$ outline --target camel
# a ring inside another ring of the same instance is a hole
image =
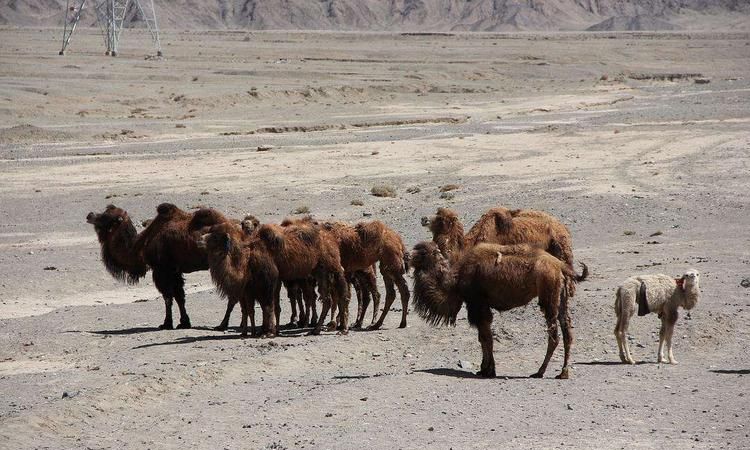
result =
[[[410,296],[409,290],[404,276],[408,267],[408,254],[400,235],[380,221],[361,222],[354,226],[341,222],[328,222],[323,224],[322,228],[332,235],[338,243],[340,251],[342,264],[347,273],[355,274],[364,271],[357,276],[359,285],[367,284],[371,286],[371,292],[375,301],[376,314],[379,297],[373,281],[374,272],[371,276],[366,271],[371,270],[373,265],[378,261],[386,290],[386,297],[383,311],[377,321],[369,326],[368,330],[375,330],[381,327],[388,312],[396,297],[396,289],[398,289],[402,305],[402,316],[399,328],[405,328],[407,324],[408,304]],[[363,295],[355,325],[361,325],[367,310],[367,304]]]
[[[158,329],[173,329],[172,304],[176,300],[180,313],[180,321],[177,328],[191,328],[191,324],[185,305],[184,279],[183,274],[208,269],[208,262],[205,250],[199,248],[195,239],[188,231],[188,227],[194,215],[181,210],[172,204],[164,203],[157,206],[157,215],[140,234],[136,234],[131,220],[126,211],[113,205],[108,205],[103,213],[97,214],[92,212],[87,215],[87,222],[93,224],[101,246],[102,260],[106,268],[114,278],[132,283],[136,283],[144,276],[150,266],[155,286],[164,298],[166,312],[164,322]],[[214,220],[227,220],[222,216],[212,216]],[[205,224],[209,223],[212,219],[205,217]]]
[[[241,336],[247,336],[247,320],[249,315],[251,326],[251,335],[256,337],[254,306],[256,301],[260,303],[263,316],[262,337],[271,337],[276,335],[276,319],[274,311],[274,294],[278,283],[279,273],[272,256],[257,242],[247,245],[237,237],[233,224],[224,223],[209,227],[198,241],[199,246],[207,250],[210,273],[220,295],[226,297],[229,305],[240,304],[242,312]]]
[[[630,320],[637,309],[640,316],[656,312],[661,320],[660,336],[657,357],[657,363],[665,362],[664,353],[665,345],[667,349],[667,362],[671,364],[677,364],[672,348],[672,337],[677,319],[679,306],[689,311],[698,304],[700,293],[699,281],[700,277],[698,270],[690,269],[679,278],[674,278],[668,275],[659,274],[630,277],[621,284],[616,291],[615,310],[617,317],[617,322],[614,332],[618,343],[620,359],[623,363],[634,364],[635,362],[630,351],[627,338],[627,332]]]
[[[326,233],[322,233],[319,227],[306,225],[292,225],[284,227],[271,224],[264,224],[259,227],[257,232],[258,236],[272,256],[279,271],[279,281],[305,280],[312,275],[315,279],[323,305],[319,318],[310,334],[320,334],[326,316],[335,298],[342,310],[349,310],[346,293],[347,287],[337,243]],[[348,334],[348,315],[344,315],[339,334]],[[278,317],[280,306],[277,286],[275,298],[275,310]]]
[[[466,249],[483,242],[501,244],[528,244],[542,249],[566,263],[573,271],[573,261],[572,241],[569,230],[554,217],[541,211],[531,210],[512,210],[502,207],[495,207],[484,213],[465,235],[460,220],[455,212],[446,208],[438,208],[435,216],[421,218],[422,225],[428,227],[433,235],[433,240],[440,248],[444,256],[450,259],[461,254]],[[578,282],[585,280],[588,274],[588,268],[582,263],[583,272],[578,278]],[[571,291],[571,297],[576,293]]]
[[[483,377],[496,377],[491,325],[493,318],[492,310],[505,311],[528,304],[536,296],[546,320],[548,335],[547,351],[541,367],[531,377],[542,378],[559,341],[557,321],[562,329],[564,348],[564,359],[562,371],[556,378],[569,379],[570,352],[573,341],[572,327],[568,304],[576,276],[565,263],[543,251],[528,245],[507,246],[483,243],[469,248],[449,262],[435,242],[421,242],[415,246],[411,256],[411,264],[414,270],[414,307],[418,314],[432,325],[446,324],[455,325],[457,315],[464,302],[467,308],[469,323],[477,328],[483,356],[479,375]]]

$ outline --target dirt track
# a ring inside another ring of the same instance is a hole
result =
[[[750,34],[493,35],[424,36],[316,33],[251,33],[172,33],[165,36],[166,61],[142,60],[146,36],[133,32],[117,59],[99,56],[100,37],[83,32],[67,57],[57,57],[58,30],[0,30],[0,124],[31,126],[0,130],[0,392],[0,445],[4,448],[446,448],[745,448],[750,446],[747,391],[750,293],[739,281],[750,276],[748,173],[750,158]],[[474,378],[481,356],[476,334],[462,319],[456,328],[430,328],[412,313],[407,330],[396,329],[400,313],[392,309],[382,331],[308,337],[294,331],[274,340],[239,340],[236,331],[214,332],[224,308],[205,273],[188,275],[188,307],[195,330],[156,331],[164,308],[150,282],[131,288],[109,278],[98,260],[98,245],[84,215],[115,202],[138,220],[153,217],[156,205],[167,200],[186,208],[208,204],[238,217],[247,212],[277,222],[298,206],[307,205],[317,217],[358,221],[367,213],[401,231],[408,246],[428,237],[418,218],[446,205],[458,210],[467,225],[492,205],[542,209],[557,215],[573,232],[576,257],[591,266],[593,277],[579,288],[573,312],[577,332],[571,381],[552,380],[562,364],[559,349],[544,380],[527,379],[544,358],[544,320],[534,305],[495,317],[497,380]],[[631,330],[637,366],[621,366],[613,334],[613,289],[622,278],[639,272],[679,273],[690,266],[701,270],[703,297],[696,309],[677,323],[674,366],[655,364],[658,324],[656,317],[636,318]],[[375,183],[394,186],[399,198],[374,198],[368,192]],[[439,185],[460,184],[453,199],[440,198]],[[666,74],[694,74],[670,81],[657,79]]]

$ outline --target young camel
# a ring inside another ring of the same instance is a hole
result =
[[[422,218],[422,225],[428,227],[433,235],[433,240],[439,247],[446,258],[450,259],[471,247],[483,242],[501,244],[528,244],[544,250],[566,263],[573,272],[573,259],[572,240],[568,228],[554,217],[541,211],[531,210],[511,210],[501,207],[496,207],[486,211],[465,235],[462,225],[456,213],[448,208],[438,208],[436,215]],[[578,277],[577,282],[585,280],[588,275],[588,267],[582,263],[583,273]]]
[[[493,317],[492,310],[505,311],[525,305],[536,297],[546,320],[548,335],[547,351],[541,367],[530,377],[539,378],[543,377],[551,357],[559,342],[557,321],[562,329],[564,348],[564,359],[562,371],[556,378],[569,379],[570,352],[573,341],[572,327],[568,304],[575,276],[565,263],[543,251],[526,245],[505,246],[494,244],[480,244],[455,257],[451,266],[435,242],[423,242],[416,245],[411,255],[411,264],[414,269],[414,306],[419,315],[432,325],[445,324],[455,325],[456,317],[463,303],[466,303],[469,323],[477,328],[483,356],[479,375],[485,377],[496,377],[491,325]]]
[[[400,235],[380,221],[360,222],[355,226],[340,222],[330,222],[323,224],[323,229],[330,233],[338,243],[340,251],[342,264],[348,274],[371,270],[374,263],[379,262],[380,270],[386,289],[386,297],[383,311],[378,320],[367,329],[375,330],[381,327],[388,312],[396,297],[396,289],[398,289],[402,305],[402,316],[399,328],[405,328],[407,324],[408,305],[410,293],[404,276],[408,267],[408,255]],[[358,310],[356,325],[361,325],[367,310],[367,306],[363,299],[362,305]],[[366,283],[374,287],[373,279],[374,273],[359,276],[360,283]],[[348,311],[341,311],[348,316]],[[377,303],[379,297],[374,297]],[[370,291],[377,292],[377,288]]]
[[[618,343],[620,360],[624,363],[635,364],[630,351],[627,338],[627,332],[630,320],[637,309],[640,316],[656,312],[661,320],[660,336],[657,357],[659,363],[665,362],[664,353],[665,345],[667,349],[667,361],[671,364],[678,364],[673,355],[672,340],[675,324],[678,318],[678,311],[679,307],[689,310],[696,306],[700,298],[699,272],[692,269],[687,271],[679,278],[674,278],[668,275],[659,274],[630,277],[621,284],[616,291],[615,310],[617,317],[617,322],[614,332]]]
[[[241,336],[247,336],[247,320],[249,315],[251,326],[251,335],[256,337],[254,306],[256,301],[260,304],[263,316],[262,337],[273,337],[276,333],[276,317],[274,313],[274,294],[279,278],[278,270],[269,252],[265,251],[259,241],[247,246],[237,235],[231,224],[220,224],[208,228],[198,241],[200,246],[206,249],[209,263],[209,270],[218,292],[221,296],[227,298],[228,304],[233,305],[239,302],[242,312],[241,327]]]
[[[177,328],[190,328],[191,324],[185,305],[184,279],[183,274],[208,269],[208,262],[205,250],[198,248],[195,237],[188,232],[188,225],[194,216],[166,202],[157,206],[157,215],[140,234],[136,234],[133,224],[127,212],[112,205],[108,205],[103,213],[97,214],[92,212],[87,215],[87,222],[93,224],[101,246],[102,262],[114,278],[136,284],[145,274],[150,266],[155,286],[164,298],[166,312],[164,322],[158,329],[173,329],[172,304],[176,300],[180,313],[180,321]],[[214,216],[215,221],[226,220],[223,216]]]

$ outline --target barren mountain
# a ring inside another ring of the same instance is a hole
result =
[[[750,29],[750,1],[745,0],[449,0],[171,0],[155,0],[157,16],[163,28],[223,29],[227,28],[385,31],[504,31],[615,30],[719,29]],[[0,6],[0,24],[18,26],[56,26],[62,23],[66,0],[9,0]],[[95,16],[90,2],[83,16],[85,25],[95,24]],[[134,24],[141,20],[132,6],[128,21]]]

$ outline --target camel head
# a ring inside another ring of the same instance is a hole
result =
[[[255,216],[247,214],[241,222],[241,227],[245,235],[251,235],[260,226],[260,222]]]
[[[450,234],[457,227],[462,227],[457,214],[453,211],[447,208],[443,208],[439,208],[434,216],[428,216],[422,217],[421,222],[422,226],[427,227],[433,234],[433,236],[445,235]],[[463,233],[463,229],[461,229],[461,233]]]
[[[219,224],[211,227],[208,232],[201,235],[197,242],[198,247],[206,250],[209,256],[209,259],[214,258],[218,259],[224,257],[231,252],[234,245],[232,238],[226,227],[231,226],[230,224]]]
[[[86,222],[93,225],[100,242],[105,242],[112,236],[119,231],[124,230],[129,232],[131,227],[134,235],[135,230],[131,221],[126,211],[113,205],[108,205],[103,213],[98,214],[93,212],[89,213],[86,218]]]
[[[430,270],[443,264],[445,260],[437,244],[429,241],[424,241],[417,244],[412,251],[409,259],[411,267],[417,272]]]

